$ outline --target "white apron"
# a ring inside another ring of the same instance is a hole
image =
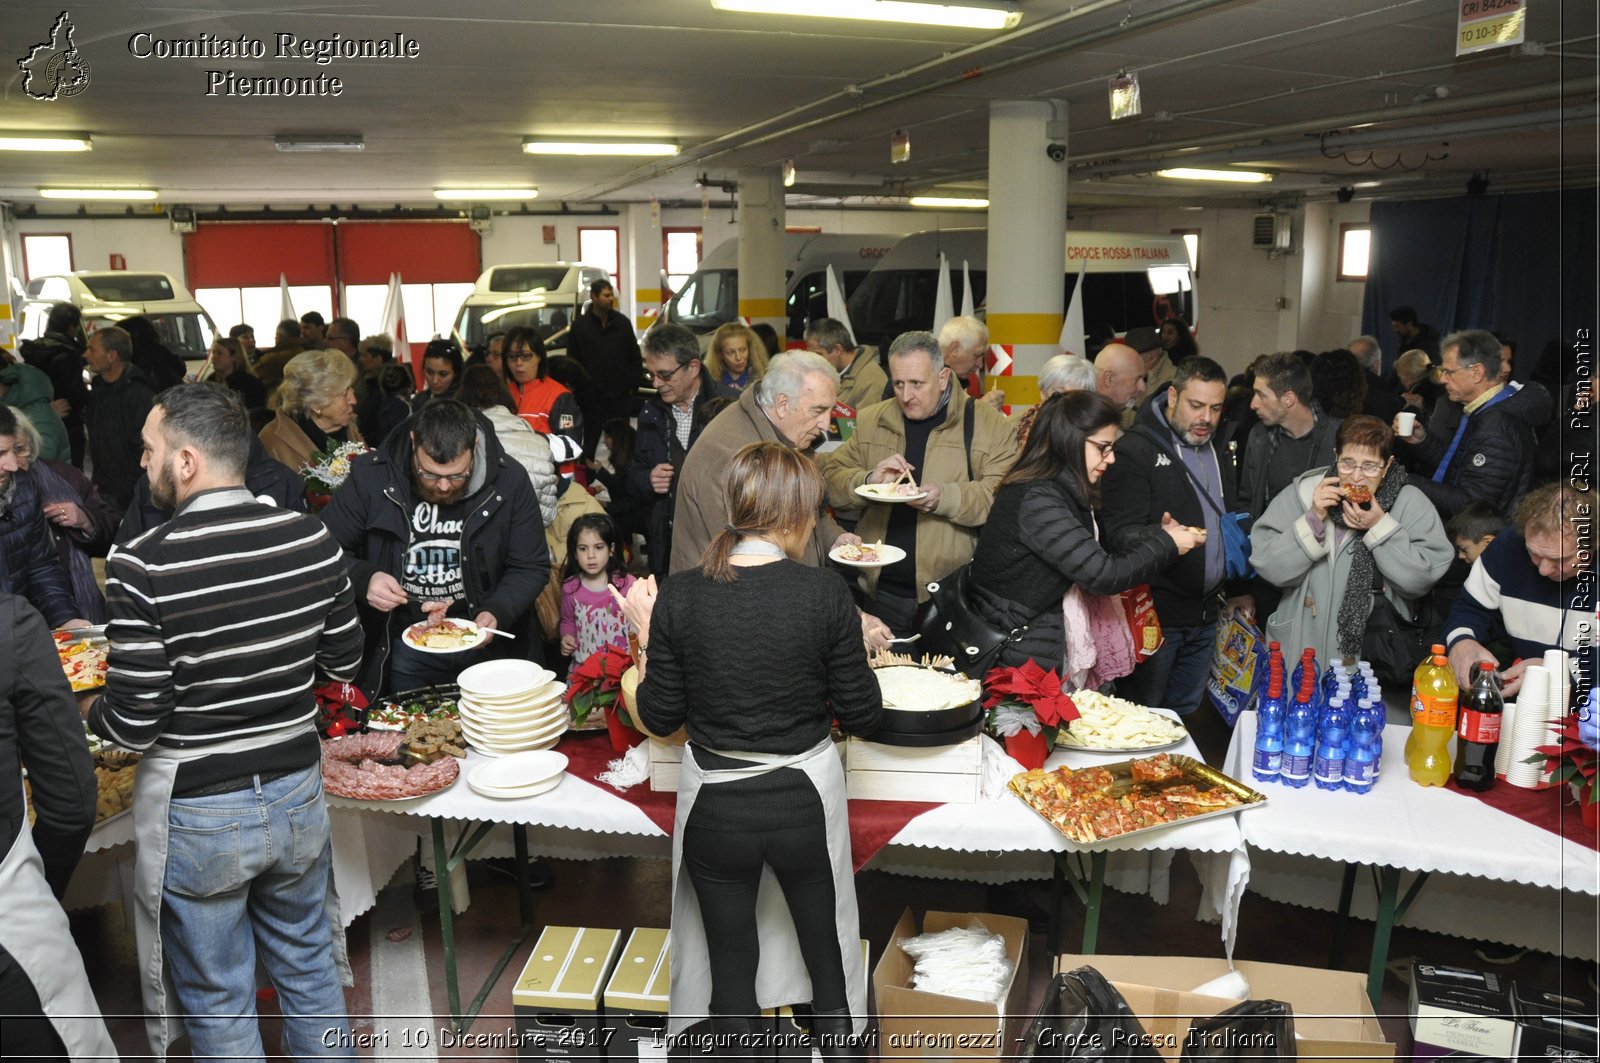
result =
[[[43,862],[32,840],[31,829],[24,816],[16,841],[0,862],[0,897],[5,897],[5,915],[0,920],[0,944],[11,955],[36,989],[44,1011],[72,1061],[119,1058],[90,986],[79,949],[71,934],[68,918],[46,882]]]
[[[152,746],[144,753],[136,773],[133,794],[133,815],[135,831],[134,923],[148,1033],[154,1063],[164,1063],[168,1046],[182,1033],[181,1016],[168,1010],[168,996],[174,994],[165,970],[160,931],[160,917],[168,849],[169,823],[168,809],[179,765],[214,755],[244,753],[260,748],[261,740],[258,736],[189,750]],[[341,985],[353,985],[342,923],[330,864],[326,908]],[[302,729],[281,738],[286,741],[315,730],[309,721]]]
[[[864,1035],[868,1016],[859,935],[860,923],[852,870],[845,781],[842,766],[828,738],[798,755],[716,751],[721,756],[752,762],[750,768],[703,770],[696,763],[693,744],[686,745],[678,789],[672,849],[674,887],[670,936],[671,954],[669,1035],[680,1035],[709,1012],[711,995],[710,965],[700,908],[692,882],[681,861],[684,830],[701,787],[756,777],[780,768],[796,768],[806,773],[821,798],[836,900],[836,925],[854,1033]],[[811,1001],[813,993],[788,906],[771,867],[763,867],[756,906],[759,958],[755,990],[762,1008],[773,1008]]]

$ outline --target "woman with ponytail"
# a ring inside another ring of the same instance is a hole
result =
[[[647,656],[636,712],[641,728],[659,736],[687,728],[673,842],[674,878],[670,1033],[680,1033],[698,1018],[709,1015],[720,1055],[743,1056],[750,1052],[758,1009],[810,1000],[825,1060],[861,1059],[866,1015],[843,774],[829,734],[833,718],[845,732],[865,736],[877,728],[882,714],[881,692],[865,657],[860,620],[847,586],[838,574],[799,563],[821,508],[824,484],[812,461],[789,447],[767,441],[738,450],[727,471],[728,522],[707,548],[699,568],[676,574],[662,586],[648,619],[630,609]]]

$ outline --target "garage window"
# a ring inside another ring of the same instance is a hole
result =
[[[71,238],[69,234],[30,233],[22,235],[21,242],[25,283],[39,276],[71,273],[73,269]]]
[[[1341,224],[1340,228],[1338,281],[1365,281],[1368,275],[1371,246],[1371,228],[1365,225]]]
[[[578,232],[578,256],[582,263],[601,267],[607,271],[615,288],[619,293],[625,291],[620,268],[620,227],[579,227]]]

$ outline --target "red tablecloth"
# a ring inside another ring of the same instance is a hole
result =
[[[1600,827],[1583,822],[1582,811],[1565,785],[1536,791],[1498,782],[1490,789],[1480,793],[1459,787],[1453,778],[1446,783],[1448,789],[1464,796],[1477,799],[1501,811],[1589,848],[1600,850]]]
[[[666,833],[671,834],[674,822],[676,793],[652,791],[646,782],[620,791],[597,779],[619,755],[613,750],[605,732],[570,733],[555,749],[568,757],[568,772],[591,781],[635,805]],[[858,871],[913,818],[940,806],[936,803],[852,800],[848,804],[853,866]]]

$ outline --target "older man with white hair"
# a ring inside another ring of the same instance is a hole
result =
[[[1123,410],[1123,430],[1131,428],[1138,401],[1146,392],[1148,374],[1143,356],[1131,346],[1117,341],[1105,345],[1096,356],[1094,362],[1094,389]]]
[[[966,316],[956,316],[948,320],[939,330],[937,341],[945,365],[969,396],[987,403],[997,410],[1004,404],[1004,394],[998,387],[985,394],[982,388],[982,370],[989,347],[989,334],[985,323],[977,318]],[[892,396],[892,388],[885,391],[885,398]]]
[[[1346,347],[1357,359],[1363,369],[1367,384],[1366,395],[1361,413],[1389,422],[1404,406],[1397,386],[1392,379],[1386,380],[1382,374],[1382,353],[1379,341],[1371,335],[1362,335],[1350,341]]]

